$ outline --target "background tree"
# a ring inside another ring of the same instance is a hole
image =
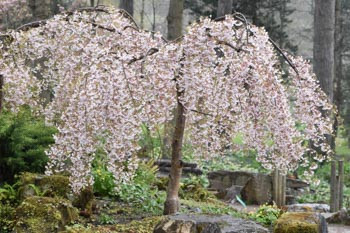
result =
[[[218,0],[217,15],[217,17],[219,17],[223,16],[227,14],[231,14],[232,12],[232,8],[233,0]]]
[[[182,34],[183,16],[184,4],[184,0],[170,0],[169,9],[167,18],[168,32],[167,37],[169,40],[173,40],[181,36]]]
[[[125,10],[126,11],[132,16],[133,16],[134,12],[134,5],[133,0],[121,0],[120,2],[120,6],[119,6],[120,8]]]

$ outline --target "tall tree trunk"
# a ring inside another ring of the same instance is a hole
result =
[[[182,34],[183,13],[184,7],[184,0],[170,0],[169,10],[167,18],[168,26],[168,39],[171,40],[175,39],[181,36]]]
[[[231,14],[232,12],[232,8],[233,0],[219,0],[218,3],[217,13],[217,17],[221,17],[227,14]]]
[[[334,37],[335,15],[335,0],[315,0],[314,27],[314,47],[313,52],[314,66],[314,70],[320,82],[322,88],[328,96],[331,102],[333,102],[333,96],[334,74]]]
[[[57,1],[53,0],[28,0],[28,5],[31,10],[33,20],[42,20],[50,18],[54,13],[57,13],[54,11],[58,11]]]
[[[171,168],[169,176],[169,181],[167,191],[167,197],[164,206],[164,214],[166,215],[175,213],[179,211],[180,205],[178,193],[180,186],[180,182],[182,171],[182,163],[181,159],[182,155],[182,146],[186,119],[185,114],[185,110],[183,105],[180,101],[180,97],[183,95],[183,91],[179,91],[178,87],[177,94],[177,107],[175,117],[175,127],[174,134],[172,140],[172,149]]]
[[[90,0],[90,6],[93,7],[95,6],[95,0]]]
[[[167,37],[169,40],[173,40],[181,36],[182,34],[183,14],[184,4],[184,0],[170,0],[169,9],[167,18],[168,26],[168,33]],[[164,158],[168,157],[171,153],[171,140],[174,134],[175,120],[175,119],[166,123],[164,126],[164,131],[162,147],[162,157]]]
[[[121,0],[120,3],[120,8],[125,10],[126,11],[132,16],[133,16],[134,7],[133,4],[133,0]]]
[[[343,41],[342,12],[342,5],[341,0],[336,0],[335,13],[335,46],[334,51],[335,73],[335,83],[334,102],[340,112],[342,105],[342,90],[341,86],[343,78],[343,70],[342,55]]]
[[[4,82],[4,78],[1,74],[0,76],[0,113],[1,113],[3,106],[3,90]]]
[[[141,29],[144,29],[144,22],[145,8],[145,0],[142,0],[141,7],[141,11],[140,16],[141,20],[140,21],[140,25]]]

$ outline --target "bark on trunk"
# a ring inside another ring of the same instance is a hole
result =
[[[342,7],[341,0],[336,0],[335,15],[335,49],[334,53],[335,71],[335,84],[334,102],[338,109],[340,111],[342,103],[342,90],[341,86],[343,78],[343,74],[342,70],[343,68],[342,59],[343,37],[342,33],[343,29],[342,24],[342,18],[341,11]]]
[[[233,0],[219,0],[218,3],[217,13],[217,17],[219,17],[223,16],[227,14],[231,14],[232,12],[232,8]]]
[[[169,180],[167,192],[167,197],[164,206],[164,214],[166,215],[173,214],[179,211],[180,205],[178,193],[180,186],[180,182],[182,170],[183,165],[181,160],[182,154],[182,146],[186,119],[184,106],[182,104],[179,99],[184,92],[177,91],[177,106],[175,118],[175,128],[173,137],[172,142],[172,149],[171,168],[169,176]]]
[[[120,4],[120,8],[125,10],[126,11],[132,16],[133,16],[134,7],[133,4],[133,0],[121,0]]]
[[[313,51],[314,65],[314,70],[320,82],[322,88],[328,96],[331,102],[333,102],[333,93],[334,71],[334,36],[335,14],[335,0],[315,0],[314,27],[314,47]]]
[[[2,91],[4,83],[4,79],[2,75],[0,75],[0,113],[1,113],[3,106],[3,89]]]
[[[169,40],[173,40],[181,36],[182,34],[183,11],[184,7],[184,0],[170,0],[169,10],[167,18],[168,26],[168,38]]]

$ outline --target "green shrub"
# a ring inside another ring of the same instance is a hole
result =
[[[267,226],[273,225],[277,219],[281,216],[283,212],[275,205],[263,205],[259,207],[259,209],[254,213],[250,214],[250,217],[254,220]]]
[[[45,125],[44,119],[34,116],[28,108],[23,108],[16,114],[6,111],[2,111],[0,115],[0,178],[0,182],[3,181],[13,182],[15,174],[17,174],[26,171],[38,173],[43,173],[48,159],[45,153],[45,151],[50,144],[54,143],[53,135],[58,131],[54,127],[50,127]]]
[[[0,232],[3,233],[12,232],[15,222],[14,218],[15,214],[15,209],[11,206],[8,204],[1,204],[0,202]]]
[[[137,170],[134,178],[132,182],[120,185],[119,191],[117,195],[120,200],[133,206],[138,208],[142,212],[158,215],[162,213],[163,206],[165,199],[165,192],[158,190],[157,186],[155,186],[156,178],[157,167],[153,165],[153,161],[151,161],[144,163],[144,162],[140,164]]]

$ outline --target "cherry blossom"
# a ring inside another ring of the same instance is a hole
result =
[[[183,105],[186,118],[185,137],[193,144],[196,156],[202,159],[223,155],[228,151],[238,149],[233,140],[238,134],[244,138],[244,148],[256,150],[258,161],[268,169],[294,170],[307,154],[311,153],[318,159],[323,159],[304,142],[310,140],[328,155],[332,152],[325,142],[325,135],[332,133],[331,121],[323,112],[332,108],[317,82],[309,64],[301,58],[288,57],[292,66],[289,71],[287,85],[282,76],[283,72],[278,55],[265,30],[241,21],[234,16],[227,16],[225,20],[212,20],[205,18],[190,26],[182,39],[168,42],[158,33],[152,33],[139,29],[132,19],[122,11],[106,8],[95,8],[90,10],[71,12],[56,16],[42,24],[7,33],[9,38],[0,42],[0,72],[5,82],[5,107],[14,111],[24,104],[32,106],[34,110],[44,114],[48,124],[57,125],[59,132],[55,137],[55,144],[47,151],[50,161],[47,166],[47,175],[68,170],[74,193],[93,183],[91,165],[97,148],[103,148],[108,157],[108,168],[113,174],[116,182],[128,182],[137,167],[136,153],[139,149],[138,144],[142,124],[146,124],[153,131],[174,117],[174,108],[179,104]],[[297,125],[303,125],[303,130],[298,129]]]

